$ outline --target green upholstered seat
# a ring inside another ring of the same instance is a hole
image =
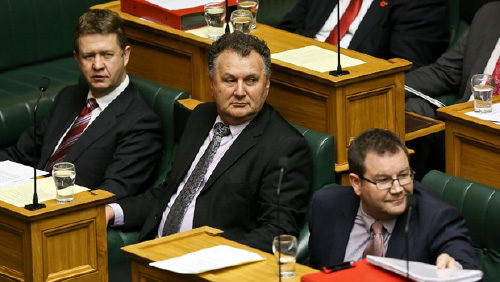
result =
[[[257,16],[257,22],[276,27],[282,19],[286,13],[292,9],[294,5],[299,1],[297,0],[259,0],[259,10]]]
[[[423,184],[436,192],[451,204],[458,208],[465,219],[469,230],[473,245],[477,252],[478,259],[485,276],[485,281],[500,281],[500,190],[472,181],[450,175],[434,170],[426,174],[422,181]]]

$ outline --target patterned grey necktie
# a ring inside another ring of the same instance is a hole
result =
[[[188,207],[201,187],[201,184],[207,171],[209,166],[211,163],[223,137],[230,134],[229,126],[221,122],[217,122],[214,127],[214,136],[209,145],[192,172],[185,185],[173,204],[167,216],[163,230],[162,236],[170,235],[179,232],[181,224],[183,220]]]

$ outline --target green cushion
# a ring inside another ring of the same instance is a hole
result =
[[[276,27],[280,21],[281,21],[285,14],[291,10],[298,0],[261,0],[259,3],[259,10],[257,16],[257,22]]]
[[[500,224],[500,190],[472,181],[450,175],[434,170],[424,176],[422,183],[439,194],[447,201],[459,209],[466,221],[466,224],[469,230],[473,245],[476,249],[479,261],[487,281],[500,281]]]

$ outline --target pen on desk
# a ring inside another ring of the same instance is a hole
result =
[[[355,266],[355,262],[351,261],[347,261],[349,262],[345,262],[338,264],[330,266],[327,266],[323,267],[322,271],[325,273],[329,273],[341,270],[350,268]]]

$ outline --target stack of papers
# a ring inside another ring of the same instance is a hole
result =
[[[439,269],[434,265],[418,262],[410,261],[409,265],[410,271],[409,277],[414,281],[431,282],[471,282],[480,280],[483,275],[482,271],[478,270],[452,269]],[[368,262],[372,264],[405,277],[407,276],[406,260],[402,260],[398,259],[372,256],[368,255],[367,258]]]
[[[265,260],[259,254],[244,250],[224,245],[221,245],[205,249],[204,249],[178,257],[161,261],[149,263],[151,266],[181,274],[196,274],[232,266],[258,261]]]
[[[212,2],[220,2],[222,1],[204,0],[167,0],[169,1],[161,0],[145,0],[148,2],[161,7],[168,10],[177,10],[203,6],[207,3]]]
[[[0,188],[8,187],[14,185],[25,182],[30,181],[34,176],[34,171],[32,167],[9,161],[2,161],[0,164]],[[36,175],[41,176],[48,175],[48,172],[37,170]]]
[[[498,103],[492,105],[492,112],[490,113],[477,113],[473,111],[469,112],[466,113],[466,115],[472,116],[480,119],[494,122],[495,124],[499,124],[500,126],[500,103]]]

